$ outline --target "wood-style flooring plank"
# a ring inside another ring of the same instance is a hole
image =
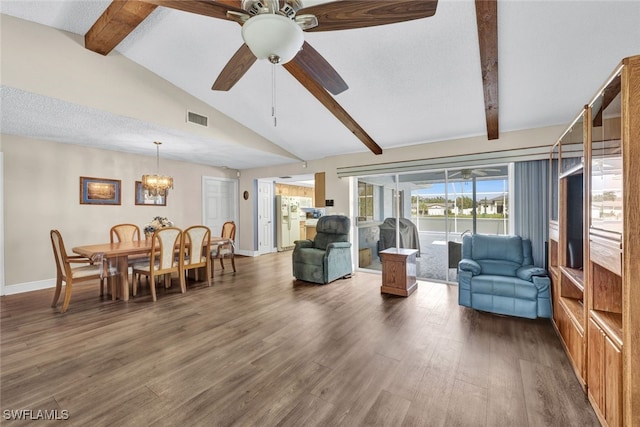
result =
[[[598,425],[550,322],[497,316],[458,306],[456,285],[422,282],[409,298],[380,294],[381,275],[358,272],[351,278],[320,286],[292,279],[290,251],[253,258],[236,257],[237,274],[216,265],[213,286],[189,279],[185,295],[180,293],[175,275],[170,289],[159,286],[157,303],[152,301],[147,286],[127,302],[98,296],[98,282],[76,287],[66,314],[50,307],[53,289],[0,297],[0,409],[69,410],[69,421],[33,421],[34,425],[105,426],[337,426],[341,425],[420,426],[479,425],[485,426]],[[3,419],[3,425],[25,425]]]
[[[574,379],[573,375],[564,368],[559,369],[521,360],[521,367],[525,399],[529,426],[574,426],[578,427],[587,426],[601,426],[589,404],[588,400],[581,387]]]
[[[520,370],[520,359],[526,357],[517,346],[519,332],[517,322],[501,322],[499,318],[493,324],[494,333],[491,341],[489,371],[487,413],[487,425],[510,427],[510,426],[527,425],[527,418],[522,379],[522,374]]]

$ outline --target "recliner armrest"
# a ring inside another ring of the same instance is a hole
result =
[[[532,277],[537,276],[547,277],[547,272],[544,268],[538,267],[531,265],[527,265],[521,267],[517,269],[516,274],[517,277],[523,280],[532,282]]]
[[[326,251],[330,251],[331,249],[344,248],[351,248],[352,244],[349,242],[334,242],[327,245]]]
[[[481,266],[475,261],[471,259],[467,258],[461,260],[458,264],[458,266],[459,270],[471,272],[473,276],[478,275],[481,273]]]
[[[313,242],[314,241],[306,239],[308,240],[295,240],[294,243],[295,247],[298,248],[312,248],[313,246]]]

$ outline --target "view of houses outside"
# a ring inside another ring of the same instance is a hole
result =
[[[484,234],[507,234],[509,229],[509,212],[508,179],[475,179],[476,201],[473,200],[473,180],[450,182],[445,192],[445,183],[432,184],[428,187],[413,191],[411,197],[411,218],[417,226],[420,232],[442,232],[447,231],[454,234],[461,234],[467,230],[473,231],[473,219],[475,210],[476,224],[476,232]]]

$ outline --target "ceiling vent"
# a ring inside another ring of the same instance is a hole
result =
[[[187,122],[192,123],[206,127],[208,127],[208,117],[195,113],[191,111],[187,111]]]

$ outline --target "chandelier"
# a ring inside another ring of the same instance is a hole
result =
[[[157,150],[157,169],[156,174],[146,174],[142,176],[142,186],[148,191],[151,196],[165,196],[168,192],[169,189],[173,189],[173,178],[169,176],[164,176],[159,174],[159,148],[162,143],[160,142],[154,141],[154,144],[156,144]]]

